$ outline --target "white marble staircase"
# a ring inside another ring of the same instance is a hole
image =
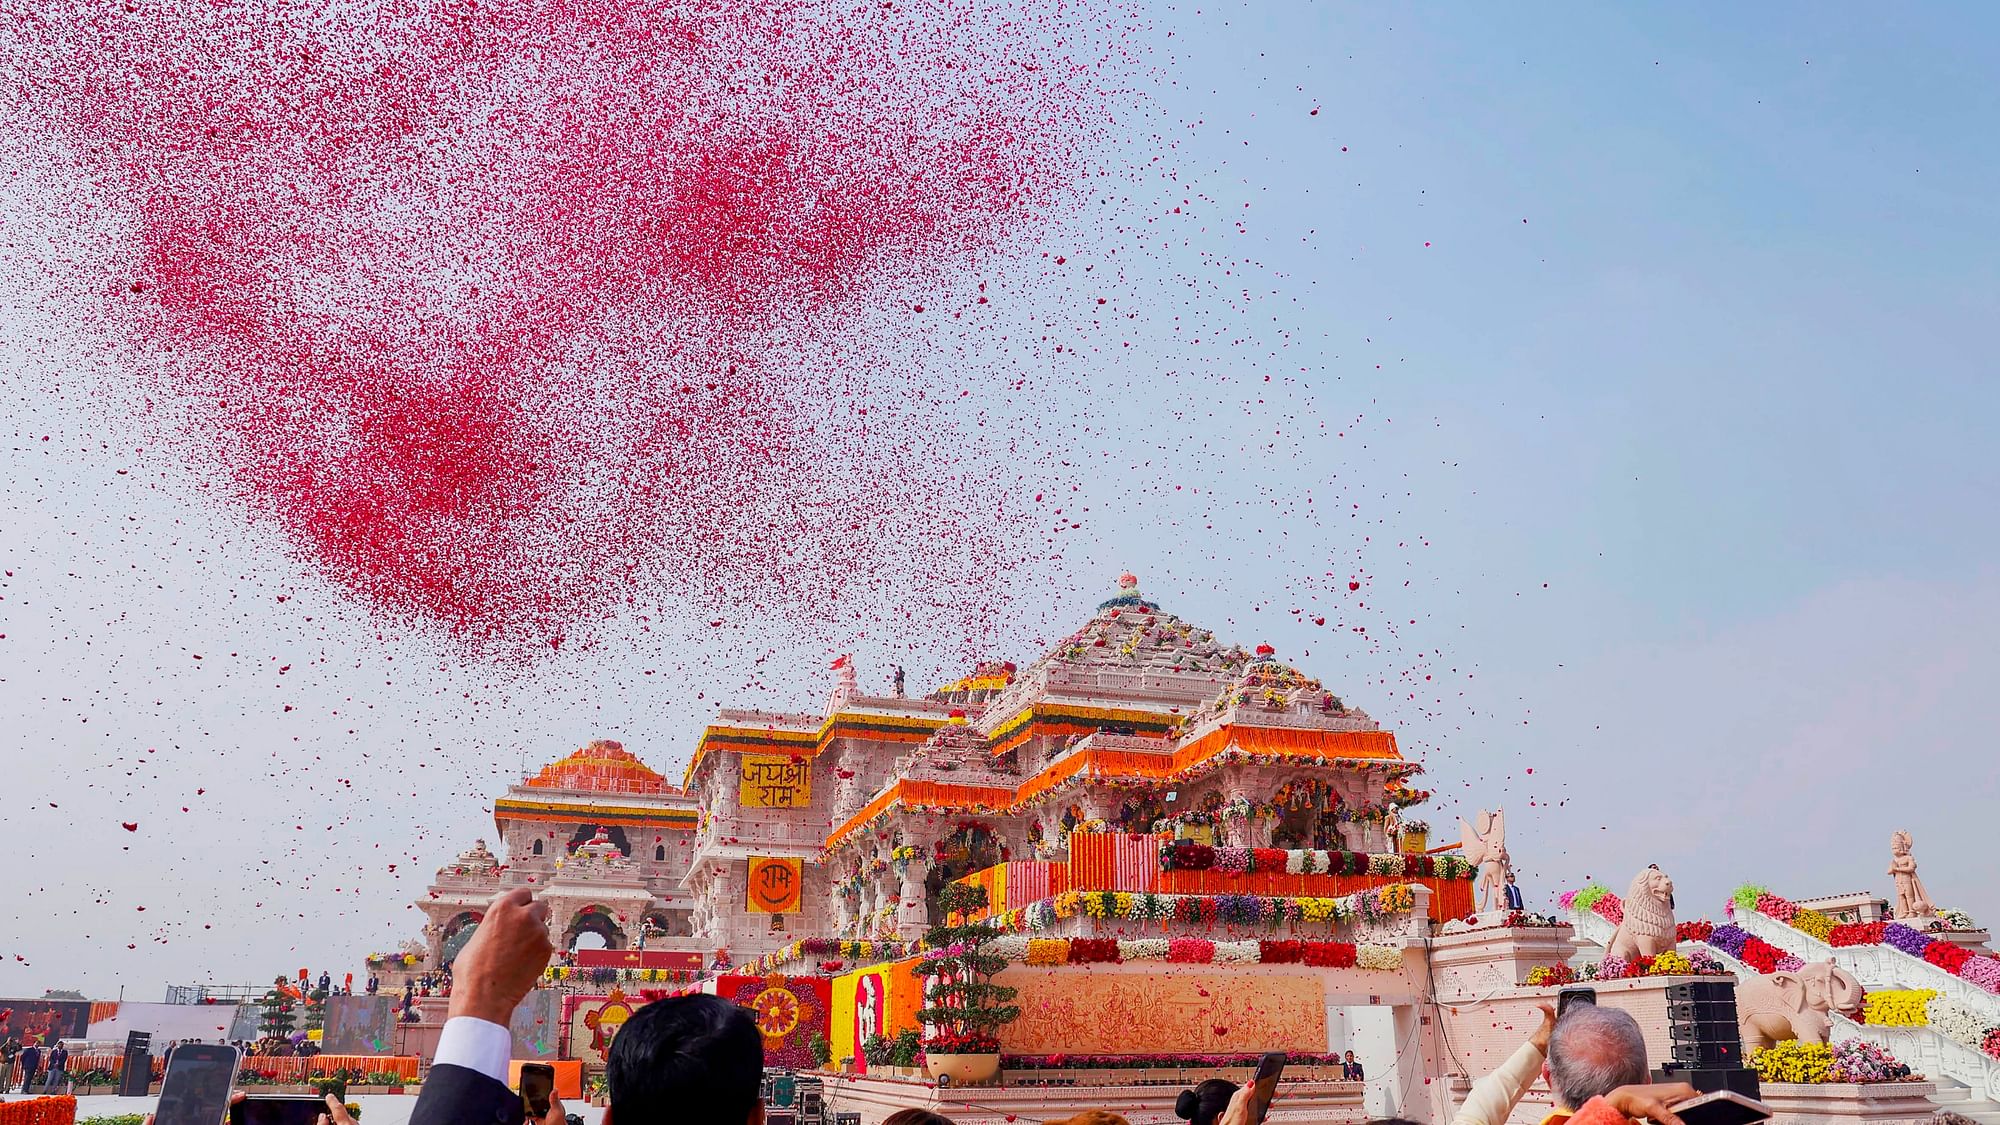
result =
[[[1938,1089],[1933,1099],[1940,1107],[1987,1125],[2000,1125],[2000,1062],[1929,1027],[1889,1028],[1860,1024],[1836,1013],[1834,1039],[1861,1038],[1880,1044],[1913,1069],[1931,1079]],[[1606,947],[1616,927],[1601,917],[1586,912],[1571,912],[1577,940]],[[1703,950],[1743,979],[1756,971],[1720,949],[1698,942],[1683,942],[1679,947],[1683,953]],[[1787,945],[1766,934],[1763,929],[1746,925],[1742,927],[1781,949],[1804,958],[1809,956],[1809,944]],[[1852,964],[1843,964],[1866,988],[1933,987],[1929,982],[1920,985],[1872,981]],[[1767,917],[1758,916],[1764,922],[1783,929],[1828,952],[1819,954],[1820,960],[1839,952]],[[1917,960],[1894,950],[1903,961]],[[1937,968],[1919,960],[1925,968]]]
[[[1739,910],[1732,920],[1743,929],[1782,950],[1809,961],[1831,959],[1854,976],[1866,989],[1931,989],[1977,1014],[1989,1026],[2000,1025],[2000,997],[1932,964],[1886,944],[1833,947],[1786,924],[1754,911]]]

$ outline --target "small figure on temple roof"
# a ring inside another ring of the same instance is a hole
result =
[[[906,684],[905,669],[900,665],[895,665],[893,676],[893,693],[896,698],[904,698],[906,694]]]

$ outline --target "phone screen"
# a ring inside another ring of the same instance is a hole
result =
[[[554,1068],[545,1064],[524,1064],[520,1073],[520,1088],[528,1118],[538,1121],[549,1112],[554,1085]]]
[[[1670,1106],[1673,1113],[1681,1118],[1685,1125],[1751,1125],[1769,1118],[1773,1112],[1767,1105],[1731,1091],[1717,1091]]]
[[[1258,1123],[1264,1120],[1275,1094],[1277,1084],[1286,1064],[1287,1056],[1283,1051],[1265,1054],[1259,1063],[1252,1080],[1253,1091],[1248,1107],[1252,1123]]]
[[[300,1095],[278,1095],[256,1096],[252,1095],[231,1109],[229,1120],[232,1125],[317,1125],[318,1118],[328,1112],[324,1098]]]
[[[1595,990],[1587,987],[1563,988],[1559,993],[1557,1011],[1558,1020],[1573,1004],[1596,1005]]]
[[[229,1112],[229,1100],[240,1063],[240,1054],[235,1047],[209,1044],[188,1044],[175,1049],[169,1063],[155,1115],[155,1125],[217,1125]]]

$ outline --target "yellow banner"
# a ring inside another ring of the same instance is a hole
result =
[[[809,804],[811,796],[812,760],[785,755],[741,754],[739,758],[741,769],[739,805],[746,808],[780,808],[803,807]]]
[[[795,858],[751,857],[748,862],[748,909],[754,913],[775,914],[799,912],[803,888],[802,859]]]

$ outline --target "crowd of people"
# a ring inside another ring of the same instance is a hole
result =
[[[46,1047],[36,1043],[24,1045],[18,1037],[10,1036],[0,1044],[0,1094],[11,1092],[18,1086],[21,1093],[56,1092],[62,1090],[67,1074],[69,1052],[60,1040]]]

